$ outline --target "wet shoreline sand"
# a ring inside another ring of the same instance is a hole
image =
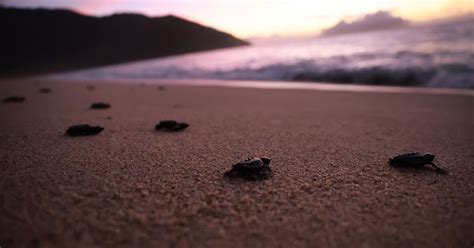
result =
[[[193,247],[338,247],[342,246],[363,247],[456,247],[473,246],[474,190],[473,115],[474,99],[472,95],[335,91],[292,89],[260,89],[206,86],[166,85],[162,90],[156,85],[89,82],[82,84],[76,83],[30,80],[26,81],[2,80],[0,84],[1,99],[13,95],[26,96],[25,102],[0,104],[1,123],[0,159],[0,243],[1,247],[33,245],[63,247],[118,246]],[[269,180],[258,182],[230,182],[222,176],[233,164],[249,156],[270,156],[273,175]],[[436,162],[450,173],[442,176],[430,170],[398,170],[388,166],[387,161],[391,156],[410,151],[428,151],[437,155]],[[102,126],[106,129],[95,137],[68,137],[63,134],[69,126],[84,123]],[[163,119],[174,119],[191,124],[185,131],[176,133],[157,133],[152,128]],[[99,101],[109,102],[112,108],[104,110],[89,110],[90,103]],[[48,94],[39,93],[41,88],[52,89]]]

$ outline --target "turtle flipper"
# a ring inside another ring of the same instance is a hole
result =
[[[447,171],[439,167],[433,163],[431,162],[432,163],[428,163],[433,166],[437,171],[438,172],[442,174],[447,174]]]

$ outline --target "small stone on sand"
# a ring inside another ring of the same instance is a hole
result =
[[[232,179],[235,178],[239,178],[250,181],[268,179],[271,174],[271,170],[269,166],[270,162],[270,159],[265,157],[261,158],[254,157],[242,161],[232,166],[232,169],[226,172],[224,176]]]
[[[86,136],[98,134],[104,130],[104,128],[99,126],[93,126],[86,124],[82,124],[80,125],[75,125],[68,128],[66,132],[69,136],[74,136],[72,137],[79,136]]]
[[[93,103],[90,107],[90,109],[106,109],[110,108],[110,104],[102,102],[96,102],[98,103]]]
[[[173,132],[180,131],[186,129],[189,125],[189,124],[182,122],[178,122],[174,120],[163,120],[165,121],[161,121],[155,126],[155,130],[160,131],[164,131]]]
[[[25,101],[25,97],[17,96],[11,96],[6,98],[2,101],[5,103],[21,102],[24,102]]]

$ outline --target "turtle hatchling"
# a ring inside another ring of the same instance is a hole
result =
[[[11,96],[6,98],[2,101],[5,103],[14,103],[23,102],[25,101],[25,97],[19,96]]]
[[[155,127],[155,130],[159,131],[163,131],[174,132],[181,131],[189,127],[189,124],[182,122],[178,122],[174,120],[162,120],[164,121],[160,121]]]
[[[395,167],[406,167],[421,168],[428,164],[433,166],[436,170],[438,172],[444,174],[448,173],[443,169],[434,164],[433,161],[435,157],[433,154],[426,153],[426,154],[415,152],[416,153],[411,153],[399,155],[390,159],[389,160],[389,165]]]
[[[261,180],[268,179],[271,174],[271,170],[269,165],[270,163],[270,159],[264,157],[260,158],[255,157],[249,158],[238,163],[232,166],[232,169],[226,172],[223,176],[230,178],[240,178],[251,181],[256,180]]]
[[[91,103],[90,109],[106,109],[110,108],[110,104],[102,102],[97,102],[92,104]]]
[[[51,93],[51,89],[49,88],[43,88],[39,89],[39,92],[42,93],[46,94]]]
[[[67,135],[75,137],[78,136],[86,136],[98,134],[104,130],[104,128],[99,126],[93,126],[86,124],[82,124],[84,125],[75,125],[68,128],[66,132],[68,134]]]

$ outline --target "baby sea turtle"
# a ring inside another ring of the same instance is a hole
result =
[[[436,170],[438,172],[444,174],[448,173],[443,169],[434,164],[433,161],[435,157],[433,154],[428,154],[430,153],[423,154],[416,152],[415,153],[411,153],[399,155],[390,159],[389,160],[389,165],[395,167],[406,167],[421,168],[428,164],[432,165]]]
[[[271,160],[265,157],[260,158],[254,157],[253,158],[249,158],[238,163],[232,166],[232,169],[226,172],[225,172],[224,176],[230,178],[240,178],[251,181],[256,180],[261,180],[268,179],[271,174],[271,170],[269,165]]]
[[[110,108],[110,104],[102,102],[96,102],[98,103],[93,103],[90,107],[90,109],[106,109]]]
[[[190,126],[189,125],[189,124],[182,122],[178,122],[174,120],[162,120],[164,121],[160,121],[155,127],[155,130],[159,131],[163,131],[174,132],[183,130]]]
[[[69,136],[74,136],[72,137],[79,136],[86,136],[98,134],[104,130],[104,128],[99,126],[92,126],[87,124],[83,124],[81,125],[75,125],[68,128],[66,132]]]
[[[45,94],[51,93],[51,89],[49,88],[42,88],[38,90],[40,91],[38,92]]]
[[[2,101],[5,103],[10,103],[23,102],[25,101],[25,97],[19,96],[11,96],[6,98]]]

